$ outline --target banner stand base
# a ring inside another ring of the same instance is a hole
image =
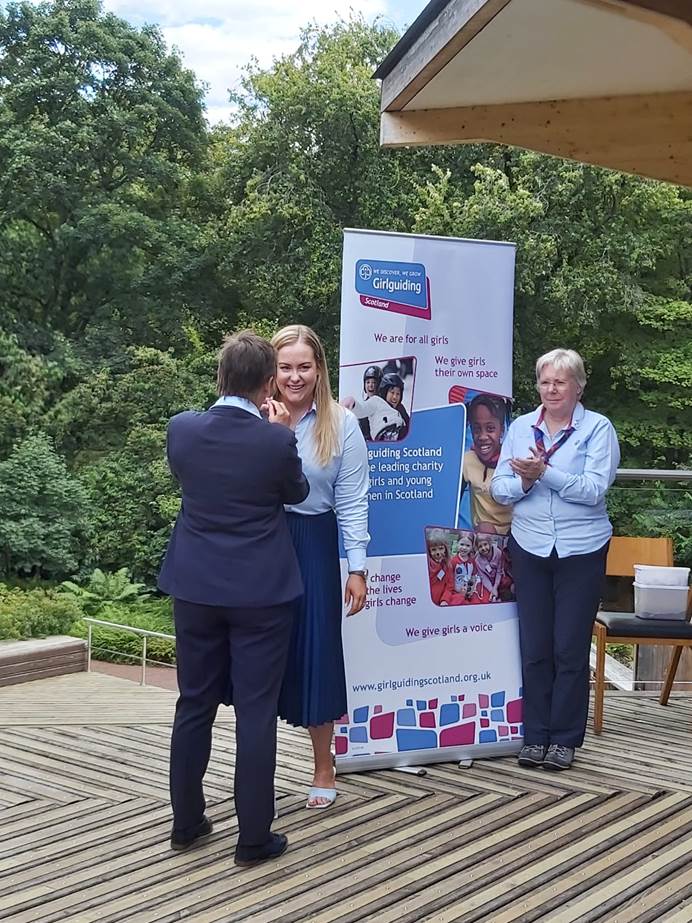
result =
[[[514,756],[519,753],[523,744],[523,739],[505,741],[492,744],[474,744],[452,747],[389,753],[361,754],[347,757],[343,756],[336,756],[336,768],[337,774],[366,771],[388,770],[401,770],[415,773],[416,767],[429,766],[439,763],[464,763],[478,759]]]
[[[412,774],[421,777],[427,775],[427,769],[421,766],[397,766],[393,768],[396,771]]]

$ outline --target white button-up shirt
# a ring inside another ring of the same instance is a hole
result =
[[[369,464],[367,447],[356,417],[350,412],[340,407],[340,428],[339,453],[324,467],[316,461],[314,445],[314,430],[316,422],[316,409],[314,405],[295,426],[298,451],[302,462],[304,473],[310,485],[310,495],[301,505],[285,507],[287,511],[307,515],[315,515],[335,510],[350,571],[365,569],[367,548],[370,539],[368,531],[368,510]]]
[[[533,427],[538,425],[543,433],[546,450],[561,439],[564,431],[560,430],[551,437],[541,416],[541,408],[517,418],[508,429],[491,485],[491,493],[500,504],[513,504],[511,533],[524,550],[541,557],[549,557],[554,547],[559,558],[596,551],[613,535],[605,504],[605,494],[614,480],[620,459],[620,451],[615,430],[606,416],[587,410],[579,402],[575,408],[572,421],[574,432],[552,456],[542,477],[525,493],[522,487],[521,478],[511,470],[509,463],[512,458],[526,458],[530,456],[529,448],[536,446]]]

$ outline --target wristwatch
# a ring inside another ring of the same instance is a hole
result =
[[[362,577],[366,582],[368,577],[368,570],[353,570],[349,571],[349,575],[357,575]]]

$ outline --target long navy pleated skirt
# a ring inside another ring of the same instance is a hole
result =
[[[303,727],[317,726],[340,718],[346,713],[347,704],[342,639],[342,598],[336,515],[331,511],[318,515],[286,514],[304,582],[304,595],[296,604],[296,612],[286,671],[279,701],[279,716],[293,725]]]

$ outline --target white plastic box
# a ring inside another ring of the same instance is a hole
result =
[[[688,597],[688,586],[662,586],[642,584],[634,581],[634,603],[635,615],[640,618],[685,620]]]
[[[649,587],[658,586],[687,586],[690,572],[690,567],[657,566],[636,564],[634,566],[634,576],[635,582]]]

